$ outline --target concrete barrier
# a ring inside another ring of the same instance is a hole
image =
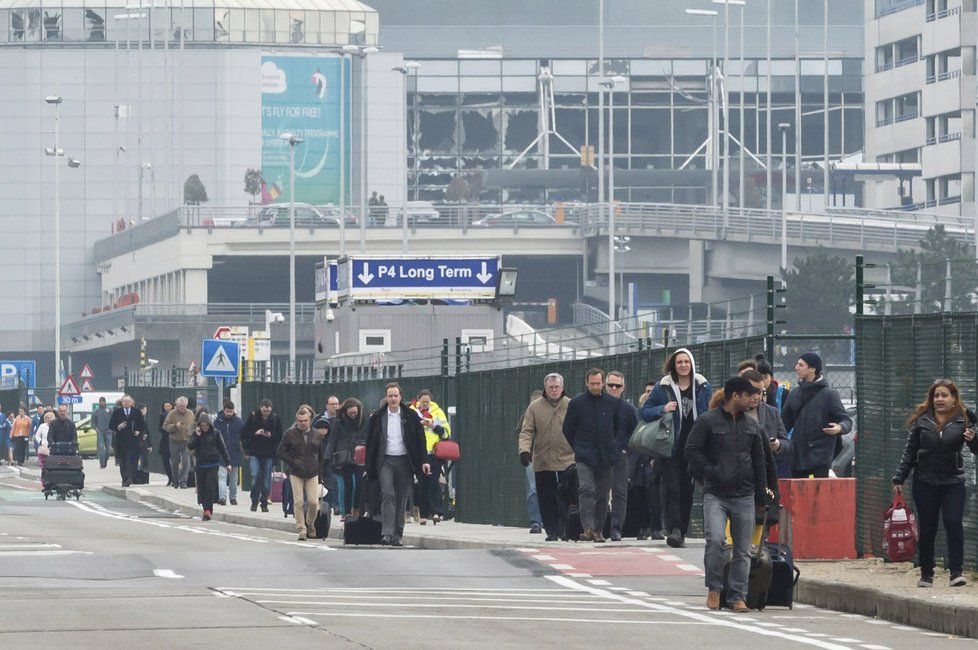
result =
[[[783,532],[792,547],[795,559],[853,559],[857,558],[855,545],[856,533],[856,479],[781,479],[779,483],[783,508],[782,521],[772,532],[771,539],[776,541]]]

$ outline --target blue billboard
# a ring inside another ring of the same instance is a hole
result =
[[[261,68],[262,88],[262,204],[289,202],[290,145],[279,136],[288,132],[304,141],[295,147],[295,201],[319,205],[339,203],[340,181],[340,120],[341,100],[349,107],[350,69],[347,61],[345,81],[341,90],[341,58],[333,55],[321,56],[308,55],[298,56],[263,55]],[[346,149],[346,168],[350,168],[348,135],[344,137]],[[345,123],[350,125],[350,117],[347,113]]]

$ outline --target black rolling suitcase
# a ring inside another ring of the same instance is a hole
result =
[[[791,548],[787,545],[769,542],[765,544],[767,550],[771,558],[772,566],[772,576],[771,583],[767,596],[767,605],[793,608],[793,596],[794,588],[800,576],[800,571],[794,564]]]
[[[746,605],[752,610],[763,610],[768,603],[768,596],[772,583],[773,569],[772,558],[764,541],[767,536],[771,519],[770,508],[765,510],[765,515],[762,529],[761,540],[756,549],[750,556],[750,565],[746,598]],[[728,579],[732,557],[732,550],[729,550],[722,570],[724,587],[721,593],[721,604],[726,604]]]
[[[83,462],[81,457],[74,456],[50,455],[46,458],[42,474],[42,487],[46,490],[52,489],[56,486],[63,486],[80,490],[84,488],[84,481]]]
[[[313,538],[318,539],[326,539],[329,533],[331,522],[331,510],[329,504],[325,499],[320,499],[319,510],[315,522],[315,529],[313,532]]]
[[[382,525],[380,520],[369,517],[361,516],[355,519],[349,519],[344,523],[343,532],[343,540],[345,545],[379,545],[381,541]]]

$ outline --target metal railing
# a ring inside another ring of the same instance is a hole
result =
[[[911,120],[916,118],[920,116],[919,110],[913,110],[912,112],[908,112],[897,116],[894,121],[898,123]]]
[[[908,0],[905,2],[899,3],[883,9],[878,10],[876,15],[878,18],[892,14],[917,6],[924,4],[924,0]]]
[[[962,135],[962,132],[953,132],[955,133],[950,133],[933,136],[926,139],[925,146],[929,146],[937,144],[960,140]]]
[[[901,59],[896,62],[893,67],[901,67],[915,63],[920,60],[918,54],[914,54],[914,55]]]
[[[926,22],[932,22],[954,15],[958,15],[960,12],[960,7],[950,7],[943,10],[935,12],[931,12],[926,15]]]
[[[932,84],[946,80],[960,77],[962,71],[960,70],[952,70],[926,76],[926,84]]]
[[[177,317],[198,316],[202,317],[219,316],[240,321],[263,322],[266,310],[286,314],[289,310],[289,303],[218,303],[196,304],[170,303],[138,303],[133,305],[113,309],[90,315],[77,322],[83,323],[89,328],[94,324],[104,321],[108,322],[121,316],[130,321],[140,317]],[[299,302],[296,306],[296,322],[313,322],[316,310],[315,303]]]

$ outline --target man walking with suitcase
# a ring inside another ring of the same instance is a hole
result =
[[[728,379],[724,387],[724,399],[720,406],[700,416],[693,425],[685,449],[692,477],[703,486],[704,529],[706,540],[704,562],[708,592],[707,607],[714,610],[721,609],[720,594],[723,589],[724,542],[726,537],[726,524],[729,519],[733,543],[733,552],[727,587],[727,604],[735,613],[749,612],[746,602],[750,567],[750,548],[755,519],[755,507],[763,507],[766,502],[766,458],[760,430],[756,421],[745,414],[751,407],[751,397],[761,391],[746,379],[738,376]]]

